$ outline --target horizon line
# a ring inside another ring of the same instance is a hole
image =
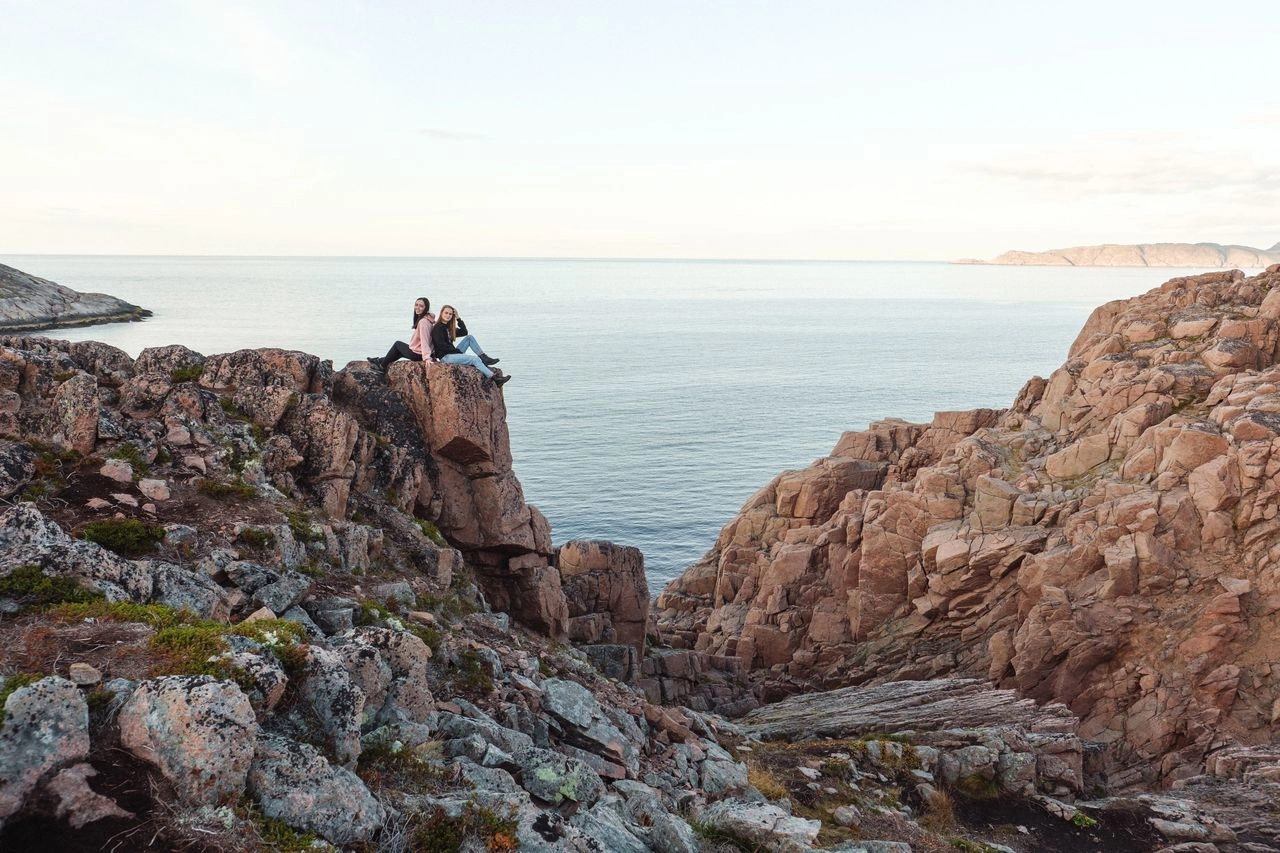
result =
[[[509,261],[658,262],[678,263],[682,262],[707,263],[741,262],[758,263],[958,263],[954,259],[915,259],[795,258],[723,257],[569,256],[477,255],[364,255],[358,254],[336,255],[308,254],[229,254],[91,253],[14,252],[0,251],[0,257],[72,257],[87,258],[100,257],[123,258],[211,258],[234,259],[342,259],[383,260],[454,260]]]

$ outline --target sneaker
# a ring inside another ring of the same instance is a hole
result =
[[[494,358],[490,357],[483,353],[478,356],[486,366],[491,366],[496,364],[501,360],[498,358]]]
[[[492,381],[498,386],[500,387],[507,382],[512,378],[510,375],[503,375],[499,376],[495,376]]]

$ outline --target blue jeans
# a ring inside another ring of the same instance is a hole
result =
[[[469,348],[474,353],[479,353],[483,351],[473,336],[468,335],[455,341],[454,345],[461,352],[444,356],[439,359],[442,363],[453,364],[469,364],[480,370],[485,377],[490,378],[494,375],[492,370],[487,367],[476,354],[466,352]]]

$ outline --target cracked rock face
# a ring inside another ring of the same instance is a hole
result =
[[[1195,776],[1215,749],[1276,740],[1280,687],[1267,662],[1275,658],[1271,625],[1280,609],[1280,565],[1274,547],[1280,527],[1280,266],[1253,277],[1229,271],[1173,280],[1143,295],[1096,308],[1070,350],[1067,362],[1047,379],[1033,378],[1006,411],[939,412],[928,425],[886,420],[842,437],[831,456],[802,471],[784,473],[750,499],[703,559],[665,589],[657,601],[659,630],[673,646],[734,658],[749,672],[761,699],[844,684],[977,676],[1041,702],[1063,702],[1081,719],[1080,738],[1119,745],[1107,770],[1113,784],[1143,786]]]

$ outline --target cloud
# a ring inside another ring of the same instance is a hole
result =
[[[1242,152],[1191,148],[1171,148],[1167,140],[1153,138],[1145,141],[1098,143],[1076,147],[1048,148],[996,162],[969,163],[962,166],[968,172],[1070,197],[1113,195],[1161,196],[1201,193],[1234,193],[1252,197],[1280,190],[1280,168]]]

